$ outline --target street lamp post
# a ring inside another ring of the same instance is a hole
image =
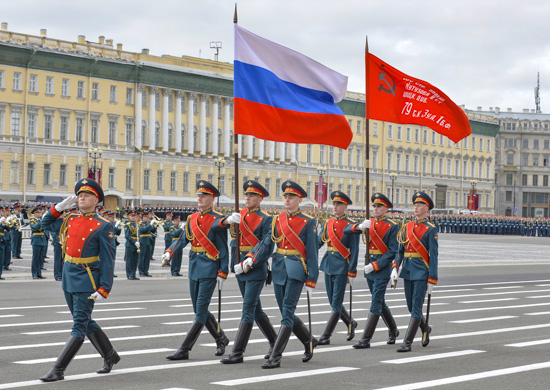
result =
[[[93,149],[88,149],[88,153],[89,157],[93,159],[93,167],[94,181],[98,182],[97,177],[97,161],[101,156],[103,152],[101,149],[95,148]]]
[[[389,174],[390,180],[391,178],[392,186],[392,204],[394,204],[395,185],[395,182],[397,178],[397,174],[394,172],[393,172]]]
[[[476,190],[477,180],[471,180],[470,183],[472,187],[471,193],[470,206],[469,204],[470,214],[474,208],[475,198]]]
[[[225,164],[225,160],[222,158],[216,158],[215,160],[214,158],[214,163],[218,170],[218,182],[217,187],[219,191],[220,189],[221,169]],[[219,207],[220,199],[220,197],[218,197],[217,202],[217,207]]]
[[[323,177],[326,173],[327,168],[323,167],[318,167],[317,170],[319,177],[319,182],[317,194],[318,199],[317,197],[318,202],[319,210],[322,211],[323,205],[322,206],[323,192]]]

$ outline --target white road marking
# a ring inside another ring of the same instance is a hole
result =
[[[550,298],[550,295],[545,295],[541,296],[529,296],[525,298],[532,299],[543,299]]]
[[[455,323],[462,324],[467,323],[482,322],[499,320],[506,319],[516,318],[519,316],[499,316],[495,317],[491,317],[472,319],[465,320],[449,321],[451,323]]]
[[[439,387],[444,385],[460,383],[476,380],[519,373],[542,369],[550,368],[550,362],[543,362],[541,363],[533,364],[522,366],[518,366],[502,369],[482,372],[474,374],[470,374],[440,379],[414,383],[410,383],[402,385],[377,389],[378,390],[411,390],[428,388],[433,387]]]
[[[505,346],[510,347],[524,347],[535,346],[545,344],[550,344],[550,339],[545,339],[547,340],[539,340],[527,342],[510,344],[505,345]]]
[[[93,313],[105,312],[124,311],[144,310],[146,310],[146,308],[122,308],[104,309],[100,309],[94,308]],[[69,311],[62,311],[58,312],[55,313],[59,314],[71,314],[71,312]]]
[[[546,311],[548,312],[542,312],[526,313],[525,315],[535,316],[542,315],[549,315],[550,313],[550,311]]]
[[[324,374],[328,374],[337,373],[355,370],[359,370],[359,368],[351,367],[330,367],[332,368],[319,369],[307,371],[302,371],[279,374],[259,376],[255,377],[250,377],[239,379],[215,382],[210,383],[212,384],[224,386],[238,386],[246,384],[258,383],[272,381],[288,379],[318,375]]]
[[[61,330],[42,331],[32,332],[26,332],[20,334],[29,335],[38,335],[51,334],[66,333],[70,333],[72,329],[65,329]],[[137,325],[127,325],[125,326],[124,326],[102,327],[103,330],[114,330],[121,329],[138,328],[142,326]]]
[[[523,286],[503,286],[501,287],[487,287],[482,289],[485,290],[491,290],[506,289],[519,288],[523,288]]]
[[[518,300],[518,298],[500,298],[498,299],[481,300],[463,301],[462,301],[457,302],[463,304],[480,303],[496,302],[507,301]]]
[[[156,353],[167,352],[172,352],[174,349],[166,348],[160,348],[156,349],[150,349],[129,351],[117,352],[120,356],[126,356],[135,355]],[[47,358],[28,360],[20,361],[16,361],[12,363],[25,365],[29,365],[47,363],[54,362],[57,360],[57,356],[53,358]],[[101,356],[97,353],[92,354],[78,355],[74,357],[75,360],[97,358]]]
[[[17,317],[21,317],[24,315],[16,314],[12,314],[8,315],[0,315],[0,318],[10,318]]]
[[[429,355],[412,357],[408,358],[404,358],[381,361],[381,363],[396,364],[404,364],[417,362],[424,361],[441,359],[453,357],[464,356],[474,354],[487,352],[486,351],[476,350],[464,350],[462,351],[451,352],[445,353],[433,354]]]

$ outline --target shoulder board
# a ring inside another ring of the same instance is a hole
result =
[[[395,225],[399,224],[398,223],[391,219],[387,219],[388,223],[390,223]]]
[[[98,219],[102,221],[107,223],[111,223],[111,222],[102,216],[98,215]]]
[[[428,226],[429,224],[430,226],[435,228],[435,225],[430,222],[427,222]]]
[[[218,211],[212,210],[212,213],[218,216],[225,216],[224,214]]]
[[[265,217],[269,217],[272,215],[263,210],[262,211],[261,209],[260,214]]]
[[[301,214],[308,219],[313,219],[315,218],[307,214],[303,213]]]

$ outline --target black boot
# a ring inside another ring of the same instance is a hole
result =
[[[329,345],[330,343],[330,338],[339,320],[340,316],[340,314],[334,311],[332,311],[328,321],[327,322],[325,330],[321,336],[318,342],[319,345]]]
[[[342,305],[342,310],[340,316],[340,317],[346,325],[348,330],[348,333],[345,340],[350,341],[354,338],[355,334],[355,330],[357,326],[357,322],[351,318],[349,314],[343,306]],[[350,328],[350,321],[351,323],[351,331]]]
[[[313,350],[318,344],[318,340],[312,336],[308,329],[302,321],[299,318],[294,324],[292,330],[299,340],[303,343],[305,350],[302,360],[303,362],[307,362],[312,359],[313,355]]]
[[[285,325],[281,325],[276,341],[275,341],[272,353],[266,362],[262,366],[262,368],[267,369],[276,368],[280,367],[280,363],[284,349],[285,349],[291,333],[292,329]]]
[[[189,357],[189,352],[192,348],[197,340],[204,326],[204,325],[198,322],[194,321],[183,342],[179,349],[172,354],[168,355],[165,359],[172,360],[187,360]]]
[[[370,342],[375,330],[380,317],[381,316],[377,314],[369,313],[369,314],[362,337],[357,343],[353,345],[353,348],[358,349],[363,349],[370,348]]]
[[[65,346],[53,367],[48,373],[40,378],[41,381],[46,382],[50,382],[62,380],[64,379],[64,372],[70,362],[76,354],[82,345],[84,340],[76,338],[71,336],[67,342]]]
[[[421,321],[419,326],[422,332],[423,337],[422,338],[422,346],[425,347],[429,344],[430,341],[429,336],[430,332],[431,334],[432,328],[428,325],[426,324],[424,315],[423,317],[422,315]]]
[[[211,335],[213,336],[216,342],[217,348],[214,356],[220,356],[224,355],[225,351],[225,347],[229,344],[229,339],[225,335],[224,331],[220,326],[220,331],[218,334],[218,324],[213,315],[211,314],[207,317],[206,326]]]
[[[403,343],[397,350],[397,352],[410,352],[411,350],[411,346],[419,326],[421,320],[413,317],[411,317],[407,331],[407,332],[403,341]]]
[[[269,342],[270,348],[268,354],[263,357],[268,360],[273,350],[274,344],[277,338],[277,334],[274,329],[270,321],[268,315],[259,321],[255,321],[261,331]]]
[[[104,359],[104,367],[97,371],[98,374],[109,373],[114,365],[120,361],[120,357],[113,347],[106,334],[105,334],[100,327],[98,331],[88,334],[87,336],[92,344]]]
[[[386,344],[390,345],[395,344],[396,339],[399,335],[399,331],[398,331],[396,323],[389,309],[389,308],[387,310],[383,310],[381,315],[384,322],[388,328],[389,337]]]
[[[236,338],[234,344],[233,349],[229,356],[220,361],[225,364],[243,363],[243,356],[251,334],[252,328],[252,324],[245,321],[241,321]]]

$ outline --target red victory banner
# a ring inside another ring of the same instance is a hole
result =
[[[367,102],[368,106],[367,117],[372,119],[404,124],[415,124],[428,127],[440,134],[444,135],[456,143],[471,134],[471,130],[468,118],[462,109],[455,104],[447,95],[429,83],[409,76],[394,68],[373,55],[367,52],[366,57]]]

